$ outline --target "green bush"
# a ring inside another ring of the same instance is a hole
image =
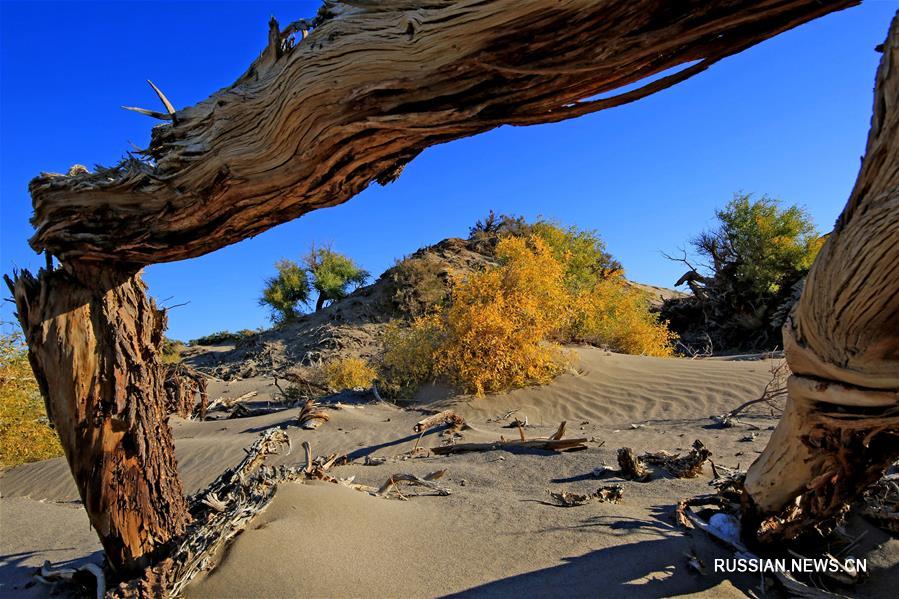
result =
[[[235,343],[239,343],[248,339],[258,332],[248,329],[244,329],[236,332],[226,331],[220,331],[189,341],[190,345],[215,345]]]

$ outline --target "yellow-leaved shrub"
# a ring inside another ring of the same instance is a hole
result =
[[[479,395],[534,384],[547,383],[563,370],[566,362],[564,352],[550,341],[565,326],[565,314],[568,297],[564,283],[564,269],[540,238],[508,237],[500,240],[496,251],[500,266],[470,276],[454,285],[450,306],[442,313],[443,342],[435,357],[436,371],[466,391]]]
[[[326,386],[333,391],[341,391],[346,389],[369,388],[377,376],[377,372],[366,360],[356,357],[345,357],[325,363],[322,373]]]
[[[41,397],[27,357],[27,353],[18,334],[1,334],[0,339],[0,467],[8,466],[55,457],[63,454],[56,432],[49,425],[43,401]]]
[[[600,280],[590,289],[577,294],[573,299],[568,340],[583,342],[606,347],[622,353],[665,357],[673,355],[676,336],[649,309],[649,302],[645,293],[628,285],[622,277]]]

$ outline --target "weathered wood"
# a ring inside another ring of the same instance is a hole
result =
[[[746,478],[746,522],[764,541],[777,542],[835,525],[853,500],[882,475],[886,467],[899,455],[899,105],[899,16],[892,22],[876,78],[874,113],[865,155],[853,193],[813,266],[800,299],[784,326],[785,356],[793,375],[787,381],[788,396],[785,412],[762,455],[751,465]]]
[[[617,457],[621,476],[625,478],[639,482],[645,482],[649,481],[651,477],[640,458],[638,458],[632,448],[626,447],[618,448]]]
[[[309,36],[291,45],[272,20],[269,45],[238,81],[197,105],[176,111],[172,121],[155,126],[144,160],[130,159],[113,168],[72,175],[42,174],[29,184],[35,210],[33,246],[63,259],[110,260],[147,264],[195,257],[242,240],[315,209],[345,202],[374,182],[385,184],[397,178],[404,165],[429,146],[483,132],[504,124],[523,125],[556,122],[632,102],[700,73],[721,59],[814,18],[859,3],[855,0],[738,0],[680,3],[657,0],[512,0],[410,3],[406,0],[366,1],[347,3],[328,1]],[[610,95],[618,89],[684,64],[680,70],[618,95]]]
[[[489,451],[496,450],[505,450],[509,451],[535,449],[557,452],[576,451],[586,449],[587,438],[579,438],[563,439],[559,437],[564,430],[564,422],[552,437],[547,438],[511,440],[501,439],[495,442],[479,443],[465,443],[440,446],[430,448],[431,452],[438,455],[446,455],[460,453]]]
[[[461,428],[465,423],[464,419],[451,410],[445,410],[432,415],[421,420],[414,425],[413,431],[417,433],[421,433],[434,427],[444,424],[451,424],[457,428]]]
[[[314,399],[307,399],[298,416],[297,422],[303,429],[312,430],[316,429],[331,418],[328,413],[316,405]]]
[[[120,576],[136,573],[155,559],[157,549],[182,531],[190,519],[177,470],[163,387],[163,369],[159,361],[166,317],[147,296],[145,286],[136,271],[80,264],[77,268],[41,270],[36,278],[25,271],[13,281],[7,278],[29,347],[29,358],[46,403],[47,412],[57,431],[92,526],[97,530],[111,565]]]
[[[165,365],[164,384],[168,414],[175,414],[183,418],[188,419],[195,415],[201,420],[204,420],[208,406],[207,382],[204,376],[193,368],[184,364]]]

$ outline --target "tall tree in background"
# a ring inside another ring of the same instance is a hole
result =
[[[675,284],[687,284],[693,293],[692,297],[668,300],[662,314],[671,320],[675,330],[688,339],[707,336],[717,349],[772,349],[783,346],[780,329],[801,288],[802,282],[824,242],[807,212],[796,205],[784,206],[779,200],[765,196],[755,199],[749,194],[735,194],[732,200],[722,209],[716,211],[717,227],[699,234],[691,243],[695,251],[707,263],[696,268],[685,258],[679,259],[691,268]]]
[[[308,272],[311,276],[312,287],[319,293],[315,306],[315,311],[321,310],[326,302],[341,299],[354,289],[364,284],[371,274],[356,265],[353,260],[326,247],[317,249],[313,246],[309,253],[302,259]]]

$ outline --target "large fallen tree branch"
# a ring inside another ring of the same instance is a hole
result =
[[[480,133],[504,124],[523,125],[556,122],[638,100],[700,73],[718,61],[818,16],[856,4],[858,0],[736,0],[699,3],[619,2],[588,0],[512,0],[410,3],[405,0],[364,0],[347,3],[327,0],[308,37],[283,47],[284,30],[271,20],[268,47],[234,84],[199,104],[179,110],[154,128],[150,145],[143,153],[112,168],[76,169],[67,175],[43,174],[29,184],[35,208],[33,247],[64,259],[114,260],[138,265],[191,258],[237,242],[317,208],[343,203],[374,181],[384,184],[398,178],[403,166],[429,146]],[[636,89],[600,98],[595,97],[638,82]],[[680,66],[680,70],[646,83],[647,78]]]
[[[526,440],[522,429],[520,429],[521,439],[517,440],[507,440],[503,438],[495,442],[479,443],[463,443],[434,447],[429,450],[433,453],[439,455],[446,455],[459,453],[501,450],[513,451],[518,450],[542,450],[558,452],[576,451],[586,449],[587,438],[580,438],[562,439],[565,428],[565,422],[562,422],[556,432],[551,437]]]

